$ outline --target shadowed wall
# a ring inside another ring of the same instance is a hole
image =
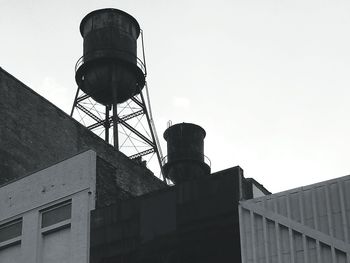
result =
[[[108,183],[115,183],[121,189],[120,196],[133,195],[140,195],[166,186],[162,181],[153,176],[152,172],[130,160],[123,154],[114,150],[112,146],[108,144],[47,100],[36,93],[7,72],[0,68],[0,185],[48,166],[80,152],[90,149],[94,150],[103,161],[99,161],[98,173],[110,176]]]

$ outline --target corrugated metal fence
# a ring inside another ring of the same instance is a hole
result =
[[[350,246],[349,242],[350,234],[349,228],[350,224],[350,175],[332,180],[255,199],[239,202],[242,259],[242,263],[350,263]]]

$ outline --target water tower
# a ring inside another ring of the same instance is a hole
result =
[[[180,123],[168,127],[164,134],[164,138],[167,142],[167,153],[168,155],[163,158],[163,170],[165,177],[169,179],[176,184],[204,177],[210,175],[210,161],[204,154],[204,140],[206,133],[202,127],[191,123]]]
[[[132,159],[139,159],[150,154],[156,154],[160,167],[162,157],[152,117],[146,80],[146,69],[142,31],[136,19],[121,10],[108,8],[94,11],[85,16],[80,25],[80,32],[83,38],[83,56],[78,60],[75,70],[75,77],[78,87],[70,116],[74,116],[88,128],[104,138],[108,142],[113,144],[115,148],[122,151]],[[138,49],[142,52],[142,60],[137,57]],[[109,132],[113,127],[113,135]]]

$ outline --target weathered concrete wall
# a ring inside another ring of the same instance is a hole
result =
[[[0,258],[0,262],[54,263],[58,262],[63,263],[67,262],[84,263],[89,262],[90,232],[89,222],[90,212],[95,208],[96,170],[96,153],[92,151],[87,151],[42,170],[0,187],[0,226],[15,219],[22,221],[21,235],[15,239],[10,239],[0,242],[0,250],[5,258]],[[54,222],[47,227],[42,225],[43,219],[43,210],[64,202],[71,202],[71,215],[67,220]],[[9,255],[8,260],[5,255]]]
[[[158,179],[147,169],[135,163],[106,143],[100,138],[45,99],[26,86],[7,72],[0,68],[0,185],[9,181],[50,165],[80,152],[90,149],[96,151],[97,155],[115,167],[114,177],[119,187],[132,195],[140,195],[156,189],[165,187],[162,181]]]

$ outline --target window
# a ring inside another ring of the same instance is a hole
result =
[[[22,219],[17,219],[10,222],[0,225],[0,247],[14,243],[20,242],[20,238],[22,234]]]
[[[71,202],[70,200],[67,202],[65,202],[52,206],[41,211],[41,224],[42,232],[43,232],[61,229],[63,227],[68,227],[70,226],[71,212]]]

